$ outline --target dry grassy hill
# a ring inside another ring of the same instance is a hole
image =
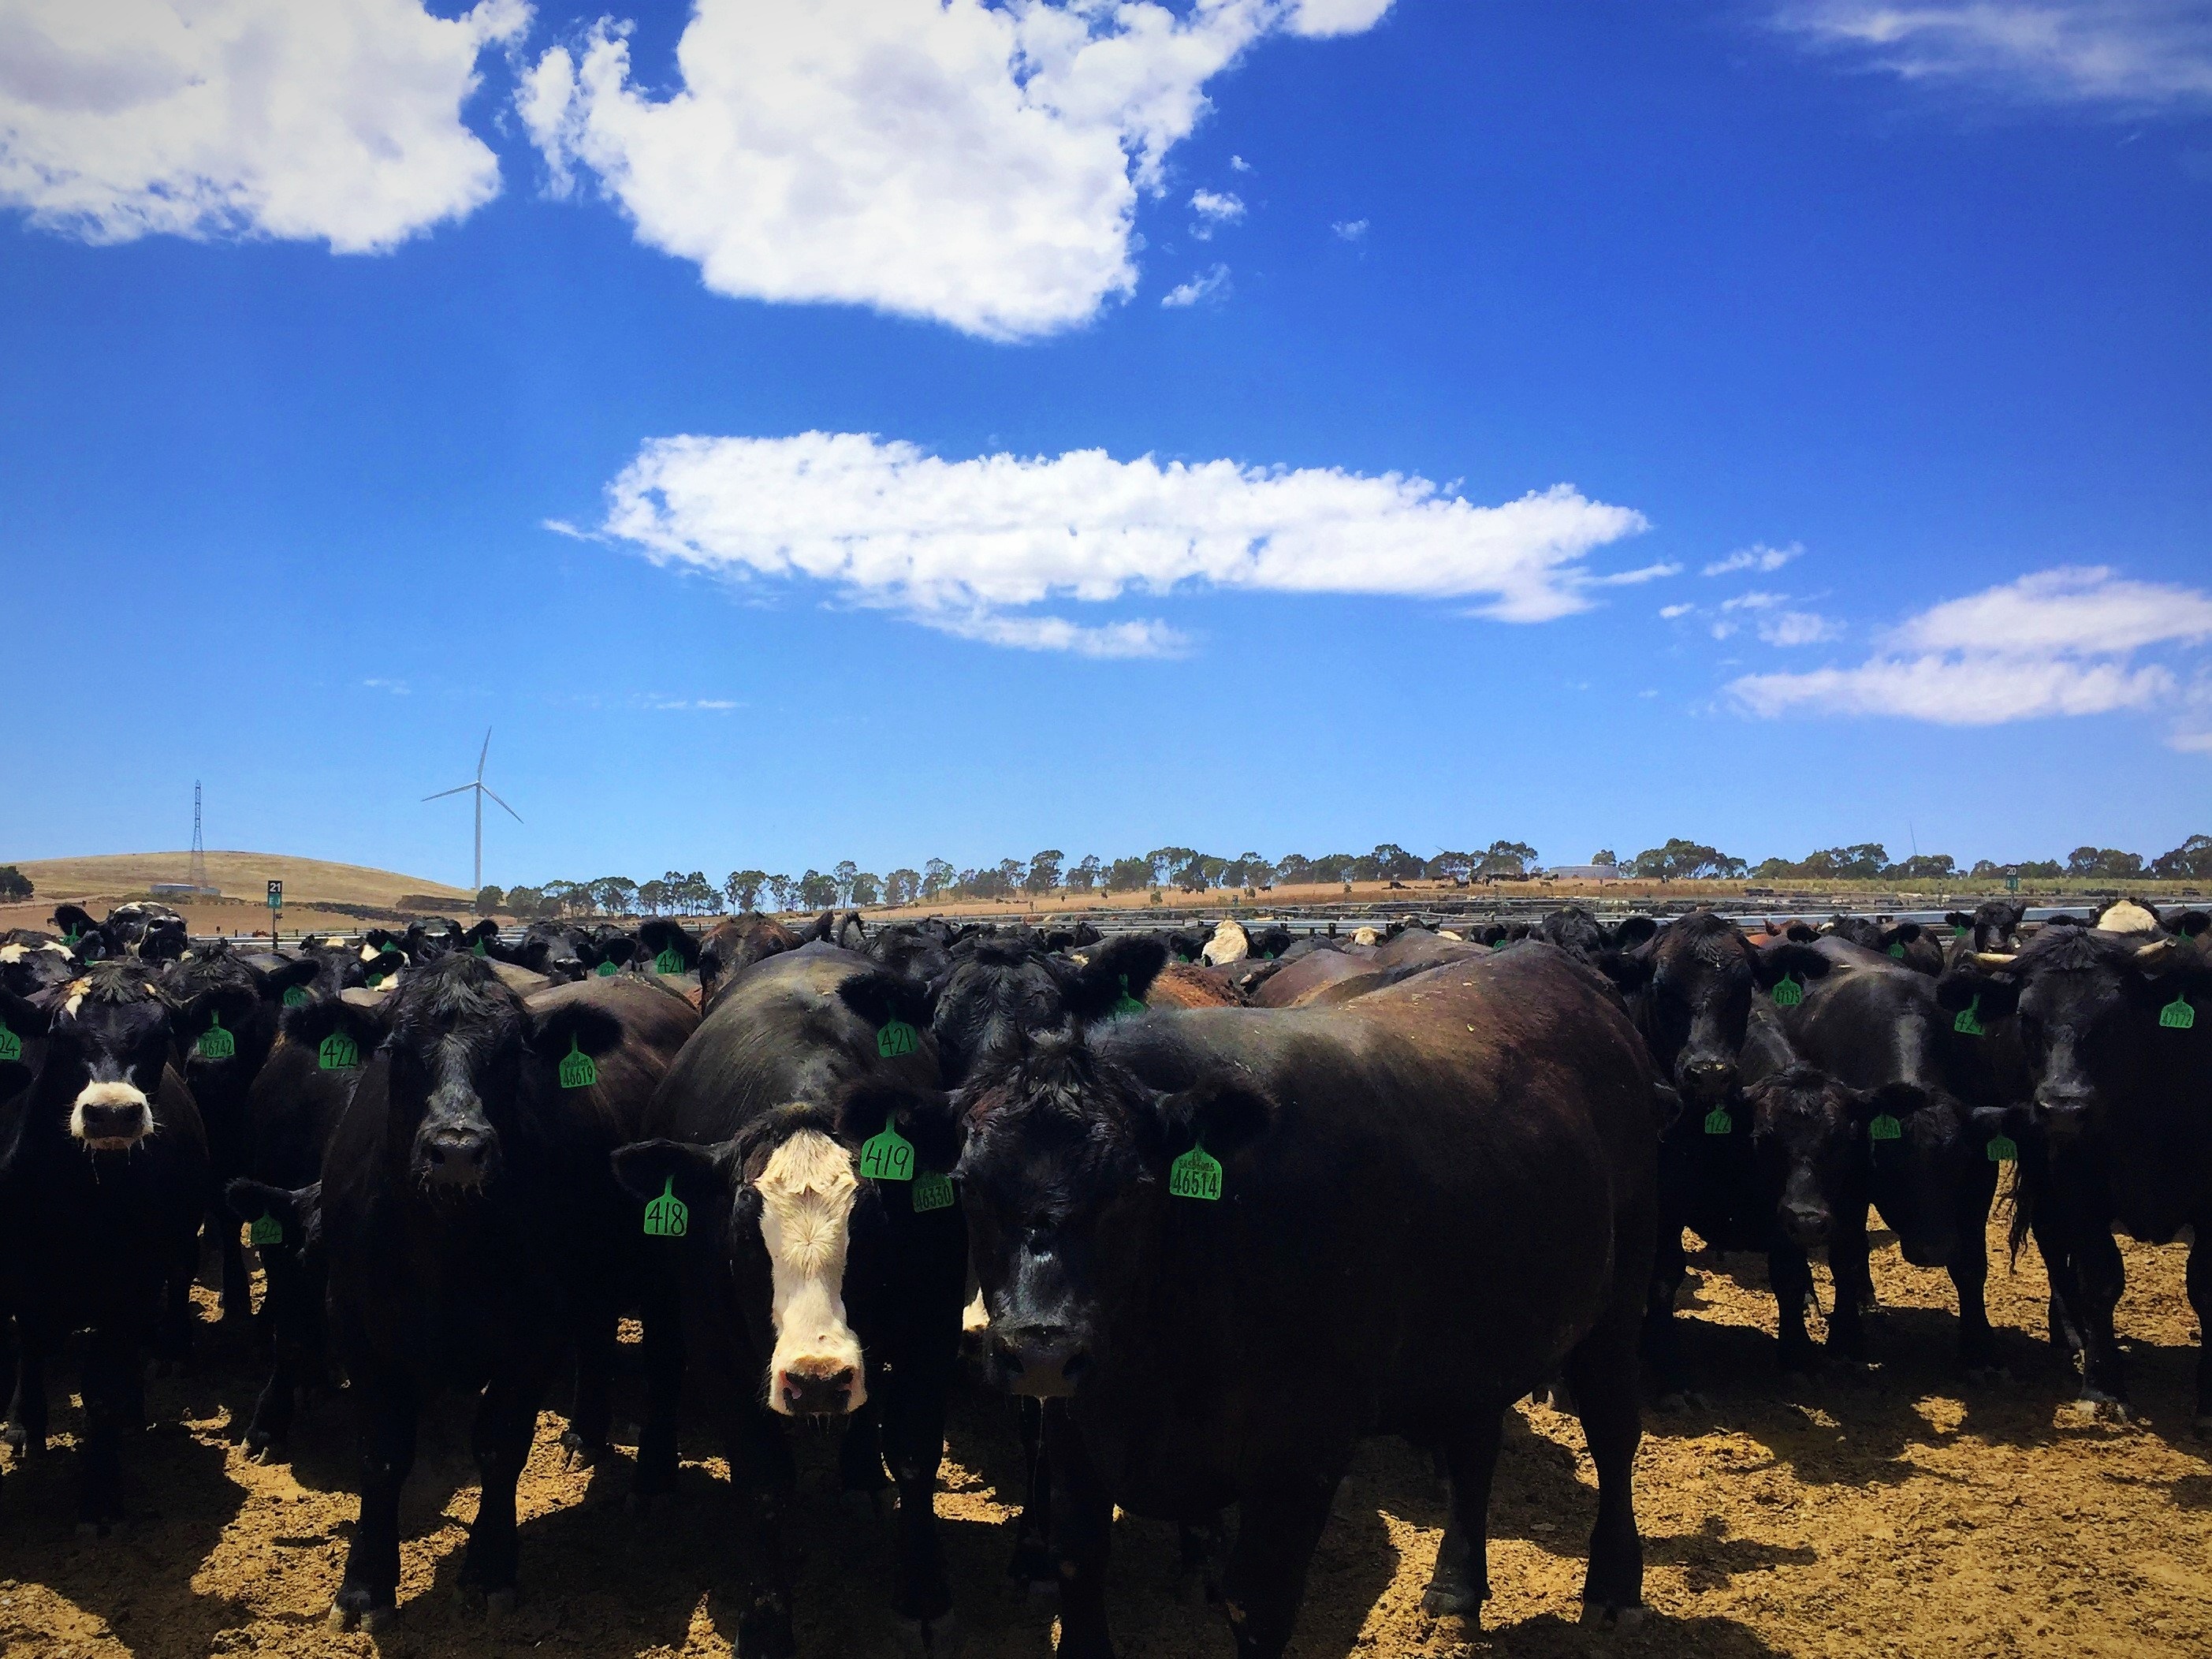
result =
[[[283,920],[288,938],[295,927],[348,927],[360,925],[324,905],[395,907],[403,896],[425,896],[448,902],[457,915],[471,897],[465,891],[428,878],[365,866],[275,854],[211,850],[204,855],[208,883],[222,890],[222,900],[174,902],[196,932],[248,932],[266,925],[265,884],[273,878],[284,882],[286,905]],[[0,927],[43,927],[58,902],[79,902],[96,916],[130,894],[143,895],[153,884],[187,880],[191,854],[179,851],[19,861],[18,868],[34,885],[34,896],[29,904],[0,907]]]

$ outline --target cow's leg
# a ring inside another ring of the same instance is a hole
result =
[[[793,1572],[785,1539],[786,1516],[795,1486],[795,1470],[790,1449],[779,1425],[763,1406],[744,1401],[735,1408],[727,1426],[726,1453],[737,1506],[739,1593],[735,1651],[741,1659],[789,1659],[796,1651],[792,1624]]]
[[[1016,1519],[1016,1543],[1006,1576],[1034,1591],[1048,1593],[1059,1587],[1049,1543],[1051,1533],[1051,1476],[1049,1461],[1045,1450],[1045,1402],[1024,1397],[1017,1401],[1023,1464],[1026,1481],[1024,1503]]]
[[[1807,1252],[1784,1239],[1771,1245],[1768,1254],[1771,1285],[1777,1302],[1779,1364],[1784,1374],[1809,1376],[1818,1369],[1819,1354],[1806,1328],[1805,1307],[1815,1287]]]
[[[2075,1279],[2080,1299],[2074,1310],[2083,1340],[2083,1380],[2081,1397],[2085,1402],[2113,1408],[2116,1414],[2124,1416],[2126,1397],[2125,1365],[2114,1334],[2114,1314],[2125,1286],[2124,1264],[2120,1252],[2106,1227],[2083,1228],[2075,1234],[2071,1253],[2075,1264]]]
[[[1828,1251],[1834,1291],[1834,1304],[1829,1323],[1827,1347],[1841,1358],[1861,1363],[1867,1358],[1863,1311],[1873,1304],[1869,1244],[1867,1235],[1865,1204],[1862,1201],[1842,1206],[1837,1212],[1829,1237]]]
[[[79,1531],[104,1534],[122,1518],[120,1443],[131,1407],[128,1381],[137,1360],[131,1346],[112,1328],[95,1327],[85,1340],[80,1382],[84,1430],[78,1449]]]
[[[7,1442],[21,1455],[35,1457],[46,1452],[49,1437],[49,1419],[45,1376],[44,1354],[30,1329],[19,1324],[20,1342],[15,1388],[9,1407]]]
[[[884,1398],[883,1445],[898,1493],[896,1558],[893,1602],[897,1617],[908,1622],[926,1653],[949,1650],[953,1639],[952,1595],[933,1506],[944,1448],[946,1404],[959,1328],[955,1321],[942,1353],[902,1355],[902,1366]]]
[[[642,1358],[647,1378],[647,1409],[640,1439],[634,1484],[635,1497],[643,1499],[674,1493],[678,1466],[678,1430],[684,1353],[680,1306],[675,1287],[657,1273],[648,1278],[642,1310]]]
[[[1058,1659],[1111,1659],[1114,1652],[1105,1599],[1107,1571],[1110,1552],[1113,1504],[1066,1409],[1048,1409],[1042,1415],[1044,1450],[1055,1488],[1051,1510],[1051,1553],[1057,1557],[1060,1593],[1060,1638]]]
[[[1984,1222],[1977,1220],[1969,1232],[1961,1231],[1960,1245],[1947,1265],[1958,1298],[1960,1352],[1962,1365],[1972,1376],[1984,1376],[1997,1370],[1995,1336],[1986,1312],[1985,1289],[1988,1269]]]
[[[532,1444],[538,1413],[537,1390],[512,1377],[495,1377],[481,1398],[472,1431],[472,1449],[479,1472],[481,1490],[477,1514],[471,1526],[460,1583],[465,1592],[483,1595],[488,1611],[499,1612],[513,1606],[517,1574],[516,1487]]]
[[[226,1325],[250,1321],[252,1312],[251,1281],[245,1259],[240,1224],[231,1214],[219,1189],[211,1200],[207,1224],[218,1240],[221,1264],[221,1319]]]
[[[1642,1340],[1644,1356],[1662,1401],[1679,1407],[1686,1390],[1677,1346],[1674,1312],[1675,1298],[1687,1272],[1682,1240],[1685,1224],[1679,1214],[1669,1212],[1661,1219],[1648,1292]]]
[[[2186,1266],[2186,1294],[2198,1321],[2199,1339],[2194,1428],[2199,1435],[2212,1434],[2212,1243],[2207,1243],[2207,1233],[2212,1233],[2212,1215],[2200,1215],[2197,1219]]]
[[[1240,1495],[1238,1527],[1223,1582],[1223,1599],[1239,1659],[1277,1659],[1287,1645],[1304,1590],[1307,1574],[1340,1478],[1337,1474],[1309,1473],[1302,1480],[1293,1469],[1284,1480]]]
[[[1443,1449],[1450,1480],[1450,1513],[1431,1577],[1423,1597],[1423,1611],[1432,1617],[1451,1615],[1479,1619],[1481,1605],[1490,1595],[1486,1568],[1486,1515],[1503,1431],[1503,1411],[1477,1409]]]
[[[2047,1205],[2039,1201],[2028,1225],[2045,1267],[2050,1290],[2047,1308],[2049,1340],[2053,1352],[2069,1366],[2084,1348],[2079,1317],[2072,1310],[2081,1304],[2081,1293],[2073,1257],[2066,1242],[2068,1233],[2057,1217],[2046,1213]]]
[[[1591,1534],[1583,1595],[1584,1617],[1617,1620],[1641,1611],[1643,1560],[1633,1505],[1632,1466],[1642,1433],[1634,1343],[1626,1334],[1602,1323],[1571,1352],[1565,1370],[1574,1395],[1599,1483],[1598,1515]]]
[[[574,1392],[568,1425],[561,1439],[565,1451],[574,1463],[594,1464],[609,1449],[612,1413],[612,1383],[619,1343],[619,1310],[615,1307],[586,1302],[578,1311],[574,1337]]]
[[[360,1453],[360,1516],[348,1554],[343,1580],[332,1609],[331,1622],[343,1630],[358,1620],[365,1630],[374,1630],[394,1616],[399,1571],[398,1497],[415,1456],[418,1408],[412,1385],[402,1377],[384,1375],[352,1377]]]

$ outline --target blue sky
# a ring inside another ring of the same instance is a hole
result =
[[[487,825],[487,879],[891,865],[1192,845],[1225,854],[1532,842],[1552,861],[1686,836],[1751,859],[1866,840],[1972,858],[2052,857],[2084,841],[2155,854],[2212,823],[2212,7],[2154,0],[1506,6],[1427,0],[1221,0],[1107,10],[1065,0],[743,0],[614,7],[269,0],[0,1],[0,560],[20,662],[0,860],[183,845],[193,779],[206,785],[210,842],[467,878],[467,805],[418,798],[465,779],[489,726],[492,781],[526,820]]]

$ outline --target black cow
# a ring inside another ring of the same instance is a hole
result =
[[[1080,957],[1052,954],[1023,929],[1011,936],[975,936],[959,942],[951,969],[936,989],[931,1022],[946,1082],[957,1085],[985,1054],[1014,1052],[1038,1034],[1066,1030],[1140,1006],[1152,980],[1164,964],[1166,949],[1155,936],[1122,935],[1083,952]]]
[[[2017,947],[2021,927],[2027,916],[2027,906],[2009,900],[1991,899],[1982,902],[1970,913],[1954,911],[1946,915],[1945,921],[1953,929],[1956,949],[1974,952],[2010,951]]]
[[[33,930],[11,930],[4,944],[0,944],[0,987],[24,999],[34,997],[51,988],[76,978],[82,970],[82,963],[71,948],[47,934]]]
[[[385,1036],[340,1115],[327,1147],[319,1196],[331,1345],[347,1373],[360,1433],[362,1509],[332,1617],[338,1625],[379,1625],[394,1613],[399,1571],[398,1498],[413,1459],[419,1405],[441,1387],[482,1391],[472,1437],[483,1488],[461,1578],[494,1607],[512,1601],[516,1579],[515,1484],[530,1447],[539,1402],[578,1337],[601,1312],[606,1276],[618,1269],[635,1212],[613,1182],[607,1159],[627,1130],[592,1085],[592,1072],[612,1069],[626,1025],[606,1005],[580,996],[532,1009],[481,959],[459,952],[406,972],[380,1011]]]
[[[796,949],[801,941],[793,932],[774,919],[752,911],[720,920],[701,942],[698,968],[702,987],[702,1012],[711,1012],[715,1001],[738,974],[766,957]]]
[[[225,1321],[243,1320],[252,1313],[251,1287],[240,1236],[222,1194],[228,1182],[248,1173],[248,1095],[275,1042],[287,992],[306,994],[323,968],[313,959],[248,959],[219,939],[175,960],[163,982],[164,995],[174,1008],[175,1059],[202,1118],[210,1158],[209,1231],[222,1263],[221,1313]]]
[[[1791,1041],[1809,1060],[1850,1088],[1878,1097],[1882,1109],[1869,1119],[1851,1188],[1837,1208],[1828,1248],[1836,1293],[1828,1346],[1846,1358],[1864,1358],[1862,1310],[1873,1302],[1865,1220],[1869,1201],[1896,1235],[1907,1262],[1948,1271],[1958,1296],[1960,1359],[1971,1373],[1996,1369],[1995,1341],[1985,1311],[1986,1219],[2000,1173],[1990,1150],[1999,1125],[1975,1109],[2001,1104],[1982,1037],[1960,1031],[1954,1014],[1939,1005],[1935,981],[1871,950],[1830,937],[1814,948],[1829,959],[1832,971],[1808,986],[1801,1006],[1784,1011]]]
[[[1432,1613],[1475,1613],[1487,1594],[1486,1529],[1489,1487],[1509,1403],[1563,1366],[1573,1387],[1601,1482],[1583,1599],[1592,1615],[1613,1620],[1641,1607],[1641,1557],[1629,1486],[1639,1432],[1635,1352],[1655,1222],[1654,1076],[1645,1049],[1602,981],[1540,945],[1418,976],[1339,1009],[1158,1012],[1038,1040],[987,1063],[962,1094],[961,1187],[999,1374],[1014,1391],[1066,1403],[1047,1414],[1061,1577],[1062,1652],[1110,1653],[1103,1579],[1114,1507],[1198,1522],[1236,1502],[1242,1517],[1223,1589],[1240,1655],[1277,1656],[1288,1640],[1310,1557],[1358,1436],[1395,1431],[1441,1449],[1452,1477],[1452,1518],[1424,1605]]]
[[[1826,972],[1829,963],[1814,948],[1786,940],[1756,948],[1735,923],[1711,912],[1699,911],[1661,927],[1649,918],[1630,917],[1615,930],[1612,949],[1601,957],[1599,966],[1618,985],[1662,1076],[1699,1112],[1724,1102],[1738,1084],[1738,1066],[1753,997],[1788,978],[1796,987]]]
[[[171,1014],[149,963],[127,960],[94,964],[40,1007],[0,991],[0,1021],[19,1039],[44,1038],[34,1078],[0,1114],[0,1314],[13,1310],[21,1346],[15,1439],[31,1451],[43,1450],[47,1431],[43,1363],[74,1333],[83,1332],[79,1384],[85,1424],[78,1442],[80,1526],[102,1532],[123,1516],[119,1450],[123,1430],[143,1419],[143,1367],[149,1347],[173,1348],[180,1337],[173,1322],[192,1273],[207,1186],[207,1147],[191,1097],[170,1064]]]
[[[925,985],[934,983],[950,971],[953,962],[951,930],[940,921],[933,919],[921,922],[895,923],[878,928],[869,938],[862,952],[895,973]],[[1090,933],[1090,940],[1075,939],[1076,943],[1096,942],[1099,935],[1086,924],[1073,932]]]
[[[2010,1016],[2030,1073],[2024,1109],[2003,1115],[2020,1136],[2029,1211],[2053,1287],[2053,1343],[2082,1353],[2082,1400],[2120,1417],[2128,1410],[2124,1355],[2113,1334],[2113,1312],[2124,1290],[2124,1263],[2112,1236],[2117,1225],[2142,1241],[2163,1243],[2192,1226],[2185,1287],[2202,1333],[2212,1324],[2212,1110],[2207,1110],[2207,1079],[2212,1070],[2212,963],[2197,945],[2073,927],[2042,931],[2014,953],[1985,954],[1956,968],[1941,987],[1942,1000],[1984,1021]],[[2195,1413],[2197,1431],[2212,1433],[2212,1352],[2200,1340]]]
[[[854,952],[816,943],[756,965],[732,982],[666,1077],[646,1117],[649,1139],[617,1153],[619,1178],[641,1200],[672,1196],[689,1208],[692,1230],[677,1252],[689,1375],[702,1384],[721,1422],[745,1531],[738,1563],[747,1581],[738,1620],[740,1653],[791,1654],[791,1579],[781,1520],[794,1485],[791,1453],[778,1419],[806,1416],[849,1417],[841,1465],[847,1488],[874,1493],[883,1486],[886,1457],[900,1497],[893,1606],[929,1651],[943,1651],[951,1638],[951,1595],[933,1510],[949,1388],[957,1357],[966,1263],[964,1229],[947,1177],[957,1147],[941,1106],[924,989]],[[640,1452],[640,1484],[652,1489],[672,1483],[675,1466],[673,1354],[648,1349],[657,1410]],[[876,1137],[895,1132],[906,1152]]]

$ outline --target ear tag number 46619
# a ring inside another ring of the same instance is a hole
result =
[[[894,1122],[887,1121],[882,1130],[861,1144],[859,1172],[870,1179],[901,1182],[911,1181],[915,1175],[914,1147],[898,1131]]]
[[[599,1081],[595,1060],[580,1051],[578,1037],[572,1036],[571,1050],[560,1060],[558,1070],[559,1083],[564,1090],[594,1086]]]
[[[688,1231],[688,1206],[672,1194],[672,1176],[665,1180],[663,1195],[649,1201],[645,1207],[642,1231],[649,1237],[684,1237]]]
[[[1771,1000],[1777,1006],[1793,1007],[1802,1005],[1803,999],[1802,988],[1794,977],[1786,975],[1773,986],[1771,994]]]
[[[210,1027],[199,1035],[197,1044],[197,1051],[200,1057],[210,1060],[221,1060],[233,1057],[236,1051],[234,1036],[222,1026],[219,1014],[213,1017]]]
[[[893,1016],[878,1031],[878,1051],[880,1058],[902,1057],[915,1053],[919,1045],[919,1034],[912,1024]]]
[[[1170,1194],[1174,1197],[1214,1201],[1220,1198],[1223,1183],[1222,1164],[1205,1151],[1202,1144],[1196,1144],[1188,1152],[1175,1159],[1170,1165]]]

